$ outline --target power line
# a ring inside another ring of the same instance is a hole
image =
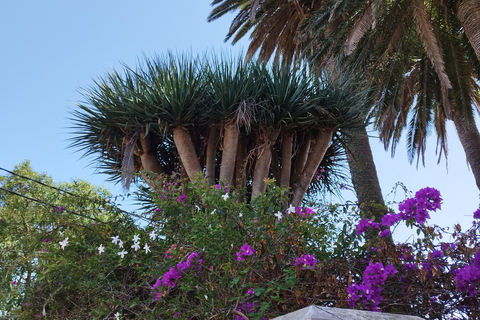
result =
[[[2,190],[9,193],[26,199],[52,207],[58,209],[58,206],[48,203],[44,202],[44,201],[26,196],[18,193],[11,190],[5,189],[2,187],[0,187],[0,190]],[[100,222],[103,222],[99,220],[98,219],[87,216],[83,214],[77,213],[77,212],[65,209],[62,211],[69,213],[86,218]]]
[[[0,167],[0,169],[10,174],[33,182],[44,186],[70,195],[81,199],[88,200],[92,200],[102,204],[107,204],[113,206],[118,211],[124,214],[133,216],[146,221],[150,222],[154,221],[139,215],[132,213],[126,211],[121,209],[114,203],[113,204],[109,201],[104,199],[94,198],[90,198],[78,195],[66,190],[61,189],[57,187],[53,186],[47,184],[29,177],[24,176],[11,171]],[[6,189],[0,188],[1,189],[25,198],[29,198],[25,196]],[[32,198],[31,200],[51,206],[58,207],[54,205],[45,203],[40,200],[36,200]]]
[[[0,171],[1,170],[8,172],[9,174],[17,176],[31,181],[47,187],[57,190],[61,192],[69,194],[76,197],[82,197],[65,190],[49,185],[37,180],[21,175],[0,167]]]

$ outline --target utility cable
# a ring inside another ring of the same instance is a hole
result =
[[[10,190],[0,187],[0,191],[1,190],[26,199],[29,200],[48,206],[58,209],[59,207],[55,205],[48,203],[44,202],[44,201],[26,196]],[[90,217],[83,214],[77,213],[77,212],[65,209],[62,211],[76,215],[82,217],[97,221],[98,222],[104,222],[95,218]]]
[[[46,187],[51,188],[66,194],[86,200],[93,200],[100,203],[104,204],[105,203],[114,207],[115,209],[124,214],[134,216],[140,219],[151,222],[154,221],[145,217],[120,209],[116,204],[112,204],[110,201],[102,199],[84,197],[62,189],[46,184],[42,182],[13,172],[4,168],[0,167],[0,170],[7,172],[12,175],[28,180]],[[8,190],[1,188],[1,189],[11,193],[15,192]],[[26,197],[20,194],[15,194],[19,196]],[[57,207],[50,204],[46,204],[50,206]]]

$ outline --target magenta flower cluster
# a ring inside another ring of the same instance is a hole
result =
[[[239,252],[236,252],[237,261],[242,261],[244,260],[244,256],[248,256],[252,255],[255,251],[253,248],[246,243],[241,247]]]
[[[161,287],[175,287],[176,283],[181,277],[185,273],[191,270],[199,271],[201,268],[201,264],[203,261],[200,257],[199,252],[193,252],[188,256],[186,261],[178,263],[176,267],[172,267],[163,275],[162,279],[158,278],[156,282],[152,287],[152,290],[159,290],[155,295],[155,300],[159,300],[163,294],[159,291]]]
[[[300,206],[296,206],[298,207],[295,207],[295,213],[305,218],[310,218],[315,212],[314,210],[308,207],[304,208],[306,209],[304,211]]]
[[[442,199],[438,190],[434,188],[425,187],[416,192],[415,197],[406,199],[405,201],[399,204],[399,214],[390,213],[382,217],[381,225],[377,222],[375,222],[371,219],[362,219],[357,225],[356,235],[362,234],[371,228],[375,228],[381,230],[380,226],[387,227],[387,228],[402,220],[408,221],[412,219],[423,225],[429,217],[429,211],[435,211],[441,208],[441,203]],[[389,229],[385,229],[380,232],[380,237],[385,237],[390,235],[391,233]]]
[[[302,270],[314,270],[317,262],[317,259],[312,255],[304,254],[296,259],[295,262],[295,267],[300,268],[301,266]]]
[[[260,307],[255,304],[255,302],[251,303],[245,303],[237,308],[236,310],[248,316],[250,314],[254,313],[258,313],[259,310],[261,306],[261,304],[260,303]],[[235,315],[234,319],[237,320],[244,320],[245,318],[243,316],[239,315]],[[262,320],[267,320],[266,316],[261,318],[258,318]]]
[[[469,296],[473,297],[477,296],[477,287],[480,283],[480,249],[474,257],[472,265],[468,265],[463,268],[457,270],[455,278],[454,278],[457,289],[462,292],[467,293],[468,291]]]
[[[398,271],[391,265],[383,266],[382,262],[374,263],[371,260],[364,273],[361,284],[353,284],[346,289],[349,295],[348,301],[351,308],[355,307],[359,299],[361,299],[364,310],[381,311],[378,305],[384,299],[381,295],[383,289],[380,285],[384,285],[388,276],[392,276]]]
[[[440,193],[437,189],[433,188],[426,187],[417,191],[414,198],[410,198],[406,200],[399,205],[399,210],[402,215],[402,219],[406,220],[415,219],[419,223],[423,225],[426,220],[430,218],[428,211],[436,211],[437,209],[441,209],[441,203],[442,199]]]
[[[183,203],[184,200],[188,198],[188,196],[186,195],[183,195],[179,196],[177,200],[179,201],[177,202]]]

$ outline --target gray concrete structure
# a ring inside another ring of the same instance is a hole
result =
[[[421,320],[421,317],[396,314],[391,314],[376,312],[347,309],[324,307],[312,305],[312,306],[307,307],[282,316],[271,319],[274,320]]]

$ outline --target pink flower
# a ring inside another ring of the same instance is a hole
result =
[[[480,219],[480,209],[477,209],[474,213],[473,215],[474,219]]]
[[[183,203],[184,200],[188,198],[188,196],[186,195],[182,195],[178,197],[178,202]]]

